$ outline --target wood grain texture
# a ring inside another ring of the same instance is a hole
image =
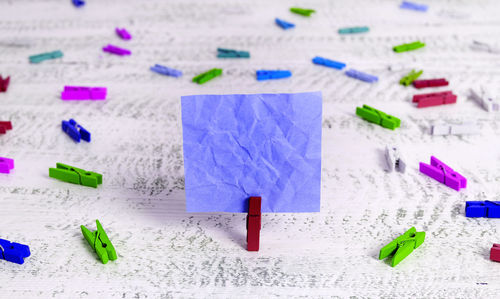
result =
[[[9,175],[0,174],[0,237],[29,245],[33,255],[22,265],[0,262],[0,298],[93,298],[98,297],[143,298],[288,298],[323,297],[494,298],[500,293],[500,264],[489,261],[489,248],[500,241],[499,221],[492,219],[466,219],[463,212],[466,200],[500,200],[500,114],[489,114],[467,97],[467,89],[484,83],[499,92],[500,56],[470,49],[473,39],[500,45],[499,6],[498,1],[431,1],[427,14],[398,9],[399,1],[222,1],[127,1],[123,0],[89,1],[82,9],[75,9],[69,1],[0,1],[0,74],[12,76],[8,93],[0,93],[0,120],[11,120],[15,129],[0,137],[0,156],[15,158],[15,170]],[[323,151],[321,212],[308,214],[263,214],[260,252],[245,251],[245,215],[224,213],[185,213],[180,95],[319,91],[323,93]],[[424,69],[423,78],[446,77],[459,98],[456,105],[423,109],[413,108],[410,97],[418,91],[397,83],[413,66]],[[379,249],[411,226],[428,233],[425,243],[395,268],[378,259]],[[418,173],[418,161],[428,161],[433,154],[468,178],[468,188],[459,193]],[[48,167],[54,167],[57,161],[104,173],[103,185],[96,189],[69,184],[48,178]],[[98,218],[118,251],[118,260],[103,266],[80,233],[80,224],[93,228]],[[108,99],[103,102],[63,102],[58,97],[64,85],[108,86]],[[402,126],[394,132],[366,122],[354,115],[355,107],[365,103],[402,119]],[[482,134],[473,136],[431,136],[428,131],[433,122],[438,120],[478,122]],[[369,84],[346,77],[342,72],[313,65],[310,59],[317,55],[345,62],[351,67],[379,76],[379,83]],[[383,150],[386,144],[399,145],[407,160],[407,174],[383,172]],[[94,135],[91,143],[74,144],[60,129],[61,119],[75,118]],[[291,69],[291,79],[261,82],[255,80],[255,69]],[[251,51],[250,60],[223,60],[215,58],[217,46]],[[195,75],[214,67],[224,68],[223,76],[200,86],[189,81]],[[27,56],[58,49],[64,52],[64,58],[31,66]],[[155,62],[183,70],[184,76],[178,79],[161,76],[148,70]],[[425,49],[395,55],[391,46],[418,39],[427,43]],[[116,57],[100,51],[108,42],[132,50],[131,57]],[[338,27],[369,25],[369,34],[338,36]],[[318,11],[310,19],[288,13],[289,6],[312,7]],[[287,32],[274,25],[274,17],[281,17],[298,25]],[[134,38],[128,42],[119,40],[113,29],[118,26],[127,28]],[[388,66],[403,66],[402,70],[390,71]]]

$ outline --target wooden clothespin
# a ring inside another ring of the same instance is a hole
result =
[[[88,171],[71,166],[60,163],[56,163],[56,168],[49,168],[49,176],[66,182],[87,186],[97,188],[98,184],[102,184],[102,175],[94,172]]]
[[[415,227],[412,227],[402,235],[395,239],[380,250],[379,256],[379,260],[384,259],[390,255],[394,254],[391,262],[391,266],[393,267],[400,263],[404,259],[423,243],[425,238],[425,232],[416,232]]]
[[[89,244],[96,252],[103,264],[106,264],[109,260],[113,261],[117,259],[117,254],[114,247],[108,237],[106,233],[103,229],[99,221],[96,219],[96,223],[97,231],[92,232],[82,225],[81,226],[82,233]]]
[[[247,251],[259,251],[260,234],[261,226],[261,197],[249,197],[249,206],[247,220]]]

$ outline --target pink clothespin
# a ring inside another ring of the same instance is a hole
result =
[[[498,262],[500,262],[500,244],[493,244],[493,247],[491,248],[490,255],[490,260]]]
[[[429,87],[434,87],[445,86],[449,85],[449,82],[444,78],[439,78],[439,79],[419,80],[417,80],[413,81],[413,86],[418,89]]]
[[[414,95],[412,102],[418,103],[416,107],[421,108],[440,105],[456,103],[458,97],[450,91],[445,91],[443,92],[430,93],[426,94]]]
[[[0,78],[0,92],[6,92],[10,81],[10,76],[5,78],[4,80],[1,75]]]
[[[431,163],[430,165],[420,162],[419,168],[421,172],[434,179],[444,184],[449,187],[454,189],[458,191],[462,188],[466,188],[467,181],[465,177],[464,177],[442,162],[433,156],[431,156]]]
[[[61,93],[61,99],[64,100],[106,100],[107,90],[105,87],[94,87],[72,86],[65,86],[63,91]]]
[[[130,40],[132,38],[129,32],[124,28],[120,29],[121,28],[115,28],[115,30],[118,36],[124,40]]]
[[[103,50],[103,51],[118,55],[122,56],[125,55],[131,55],[131,51],[126,49],[120,48],[116,46],[109,44],[107,46],[102,48]]]
[[[0,158],[0,173],[10,173],[10,170],[14,168],[14,160],[12,159],[1,157]]]

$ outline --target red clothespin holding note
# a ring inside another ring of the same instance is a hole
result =
[[[6,92],[10,81],[10,76],[5,78],[4,80],[0,74],[0,92]]]
[[[261,226],[261,197],[249,197],[249,204],[247,220],[247,251],[259,251],[260,232]]]

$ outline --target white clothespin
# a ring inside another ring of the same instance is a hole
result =
[[[489,112],[494,111],[498,111],[500,110],[500,106],[498,102],[494,100],[490,93],[483,87],[481,86],[478,90],[470,89],[470,97],[474,99],[479,104],[487,111]]]
[[[434,135],[469,135],[478,134],[480,133],[479,129],[477,125],[472,123],[465,123],[461,124],[437,124],[432,126],[431,129],[431,134]]]
[[[394,169],[399,172],[404,173],[405,172],[406,164],[403,160],[397,148],[396,147],[392,147],[386,146],[385,150],[386,170],[391,173]]]

